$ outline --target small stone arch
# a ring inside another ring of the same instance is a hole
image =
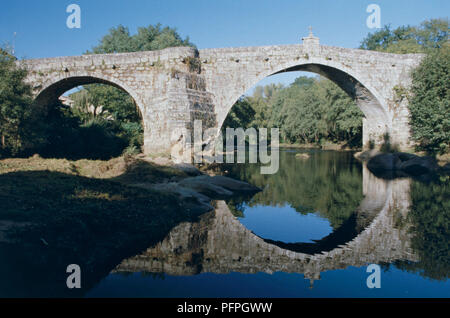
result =
[[[144,109],[144,105],[137,94],[129,87],[126,84],[115,78],[107,77],[98,77],[94,75],[86,74],[73,74],[70,76],[62,76],[45,81],[43,85],[34,90],[34,94],[35,98],[33,103],[34,107],[45,107],[57,99],[65,92],[78,86],[90,84],[103,84],[115,87],[125,92],[131,96],[134,101],[143,121]]]

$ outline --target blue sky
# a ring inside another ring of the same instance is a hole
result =
[[[279,1],[259,0],[132,0],[16,0],[12,1],[0,0],[0,44],[14,42],[16,55],[20,58],[35,58],[74,55],[79,55],[96,45],[101,37],[106,34],[111,27],[121,24],[127,26],[133,34],[138,27],[158,23],[176,28],[182,36],[189,36],[191,41],[201,48],[248,46],[301,43],[301,37],[307,35],[309,25],[313,27],[314,34],[319,37],[322,44],[353,48],[358,47],[361,41],[371,30],[366,26],[367,6],[373,2],[381,7],[381,25],[390,24],[394,27],[407,24],[416,25],[428,18],[448,17],[450,9],[450,1],[446,0],[313,0],[306,1],[300,0]],[[81,29],[69,29],[66,25],[67,16],[66,7],[73,3],[81,6]],[[17,33],[14,41],[13,32]]]

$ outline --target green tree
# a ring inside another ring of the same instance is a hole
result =
[[[426,20],[416,27],[403,26],[391,31],[390,26],[385,26],[382,30],[369,34],[363,41],[360,48],[364,49],[395,53],[427,53],[427,57],[422,61],[420,65],[412,74],[413,84],[409,96],[409,105],[411,116],[410,120],[414,139],[417,143],[418,150],[424,150],[432,154],[448,152],[450,148],[450,119],[448,115],[450,111],[449,100],[449,70],[450,56],[448,36],[449,32],[449,22],[448,18]]]
[[[335,84],[327,79],[300,77],[289,87],[281,91],[272,102],[272,124],[281,128],[281,134],[284,141],[292,143],[318,143],[323,140],[327,140],[335,142],[348,141],[353,145],[357,145],[361,141],[362,125],[362,113],[356,105],[347,94]]]
[[[98,45],[93,48],[88,54],[114,53],[144,51],[159,50],[169,47],[186,46],[194,46],[187,36],[184,40],[174,28],[164,27],[160,24],[139,27],[137,33],[133,35],[130,34],[129,29],[121,25],[115,28],[111,28],[108,34],[101,39]],[[101,108],[106,116],[113,116],[114,120],[121,121],[124,132],[123,134],[129,138],[131,143],[135,146],[143,144],[141,120],[141,115],[133,99],[125,92],[114,87],[100,84],[93,84],[83,87],[88,91],[90,103],[96,108]]]
[[[97,54],[112,53],[131,52],[137,50],[135,42],[129,32],[128,28],[120,25],[115,28],[111,28],[107,34],[101,39],[99,44],[90,51],[87,51],[87,54]]]
[[[100,117],[106,119],[112,119],[123,122],[140,122],[140,114],[138,109],[130,95],[110,85],[98,84],[94,84],[90,85],[86,85],[84,89],[70,95],[70,98],[74,100],[74,105],[73,110],[84,122],[95,117]]]
[[[449,94],[450,86],[450,47],[448,44],[436,49],[425,57],[418,68],[412,73],[413,84],[411,89],[412,95],[409,102],[409,106],[411,114],[411,122],[413,137],[417,142],[419,150],[424,150],[430,153],[444,153],[450,150],[450,98]]]
[[[155,25],[150,25],[146,27],[142,27],[138,28],[138,33],[132,37],[136,44],[137,51],[148,51],[159,50],[170,47],[184,46],[188,46],[195,47],[195,45],[189,41],[189,36],[184,39],[177,33],[176,29],[165,26],[164,29],[160,23]]]
[[[350,146],[356,146],[360,143],[362,134],[362,113],[348,95],[334,83],[326,79],[301,76],[294,81],[290,86],[286,87],[280,84],[272,84],[264,86],[257,86],[254,90],[253,95],[245,97],[235,104],[225,122],[232,127],[279,127],[282,141],[290,143],[319,143],[325,140],[336,142],[348,141]],[[252,114],[247,109],[253,109]],[[247,118],[251,115],[251,120]]]
[[[93,47],[92,51],[86,52],[89,54],[120,53],[127,52],[146,51],[159,50],[170,47],[185,46],[195,46],[190,42],[188,36],[184,39],[177,33],[176,29],[168,27],[163,28],[161,24],[156,24],[138,28],[138,32],[134,35],[130,35],[129,29],[121,25],[110,29],[108,34],[103,37],[97,46]]]
[[[32,101],[30,86],[24,83],[24,80],[27,75],[27,71],[23,69],[18,68],[16,64],[16,58],[5,49],[0,49],[0,137],[1,149],[3,153],[16,154],[22,150],[26,146],[27,138],[31,137],[30,132],[26,130],[27,126],[26,121],[30,119],[31,111],[30,105]]]
[[[224,136],[225,134],[225,128],[246,128],[250,127],[254,117],[255,111],[252,106],[248,99],[248,98],[241,97],[234,105],[232,109],[226,118],[224,122],[222,128]]]
[[[423,53],[430,49],[439,48],[443,46],[448,40],[448,33],[449,25],[448,18],[442,18],[440,19],[432,19],[422,22],[418,27],[406,26],[401,26],[393,30],[391,29],[390,25],[387,25],[383,28],[373,33],[369,33],[367,37],[362,40],[360,47],[361,49],[381,51],[384,52],[404,54],[405,53]]]

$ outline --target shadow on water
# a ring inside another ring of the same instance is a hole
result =
[[[123,259],[134,255],[162,240],[174,226],[184,221],[194,221],[204,212],[194,201],[180,200],[176,195],[127,186],[121,183],[49,171],[26,171],[0,174],[0,297],[52,297],[81,296],[104,277]],[[66,269],[69,264],[78,264],[82,270],[82,289],[69,290],[66,286],[67,274]],[[137,173],[135,169],[131,169],[121,178],[128,179]]]

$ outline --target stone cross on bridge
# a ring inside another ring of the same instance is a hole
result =
[[[303,39],[303,44],[213,49],[197,49],[189,47],[177,47],[156,51],[91,55],[24,60],[17,62],[29,70],[27,81],[32,85],[35,98],[34,107],[46,107],[65,92],[80,85],[95,83],[110,84],[127,92],[134,100],[142,115],[144,130],[144,153],[170,153],[173,146],[181,140],[184,129],[191,129],[195,120],[201,120],[204,128],[216,128],[218,133],[233,104],[247,91],[264,78],[277,73],[295,71],[308,71],[322,75],[333,81],[352,97],[364,114],[363,123],[363,146],[367,148],[371,142],[379,146],[383,141],[384,134],[389,133],[391,142],[405,150],[412,147],[407,100],[396,93],[401,88],[406,88],[411,84],[410,71],[420,63],[423,54],[394,54],[321,45],[318,38],[311,34]]]

